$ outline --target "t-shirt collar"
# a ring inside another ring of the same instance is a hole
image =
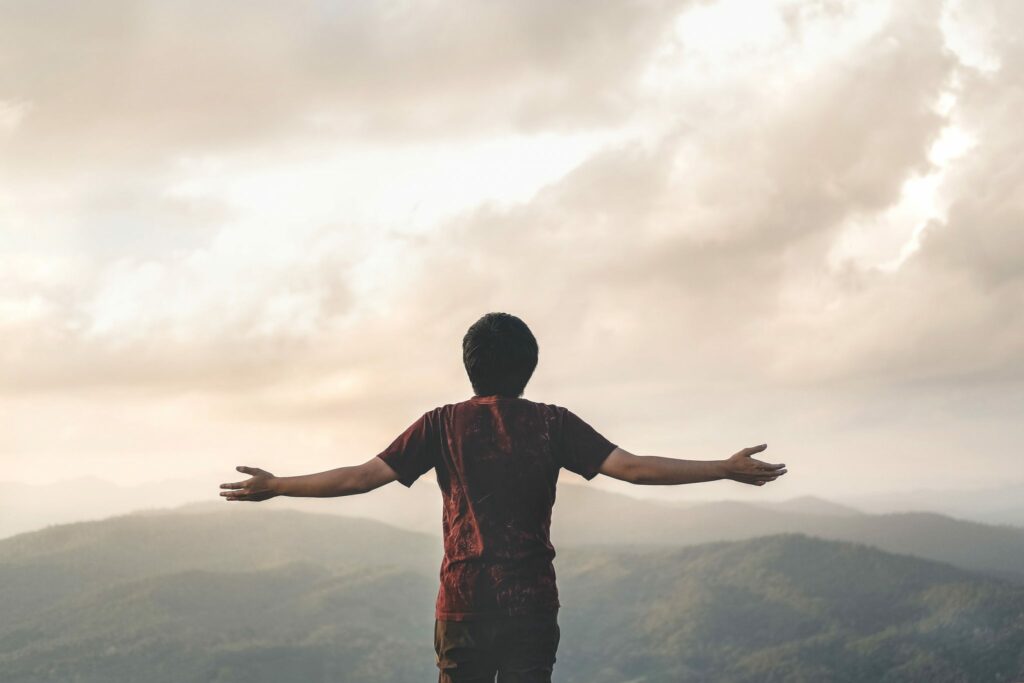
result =
[[[469,400],[480,403],[493,403],[499,400],[506,400],[515,399],[516,397],[495,394],[493,395],[487,395],[483,396],[477,395],[472,396]]]

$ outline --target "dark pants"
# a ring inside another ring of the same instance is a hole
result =
[[[560,632],[556,614],[514,616],[476,621],[455,621],[435,620],[435,649],[439,671],[439,683],[494,683],[496,674],[498,683],[550,683]]]

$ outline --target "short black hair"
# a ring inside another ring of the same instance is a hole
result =
[[[537,365],[539,352],[536,340],[529,328],[521,319],[508,313],[492,312],[483,316],[469,328],[463,339],[463,361],[475,394],[479,396],[498,395],[518,397],[522,394]]]

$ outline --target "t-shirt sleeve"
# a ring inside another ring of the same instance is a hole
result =
[[[601,466],[605,460],[617,446],[598,432],[593,427],[569,410],[562,408],[561,412],[559,444],[560,465],[565,468],[589,480],[593,479],[599,472]]]
[[[397,473],[399,482],[408,488],[424,473],[436,466],[439,460],[440,435],[438,428],[438,418],[436,409],[424,414],[414,422],[385,449],[376,456],[382,460]]]

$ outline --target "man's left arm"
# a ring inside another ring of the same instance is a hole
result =
[[[278,477],[257,467],[237,466],[237,471],[251,475],[246,481],[221,484],[220,489],[226,489],[219,494],[229,501],[244,501],[259,502],[278,496],[305,497],[336,497],[366,493],[398,479],[397,473],[378,456],[362,464],[338,468],[314,474],[286,477]]]

